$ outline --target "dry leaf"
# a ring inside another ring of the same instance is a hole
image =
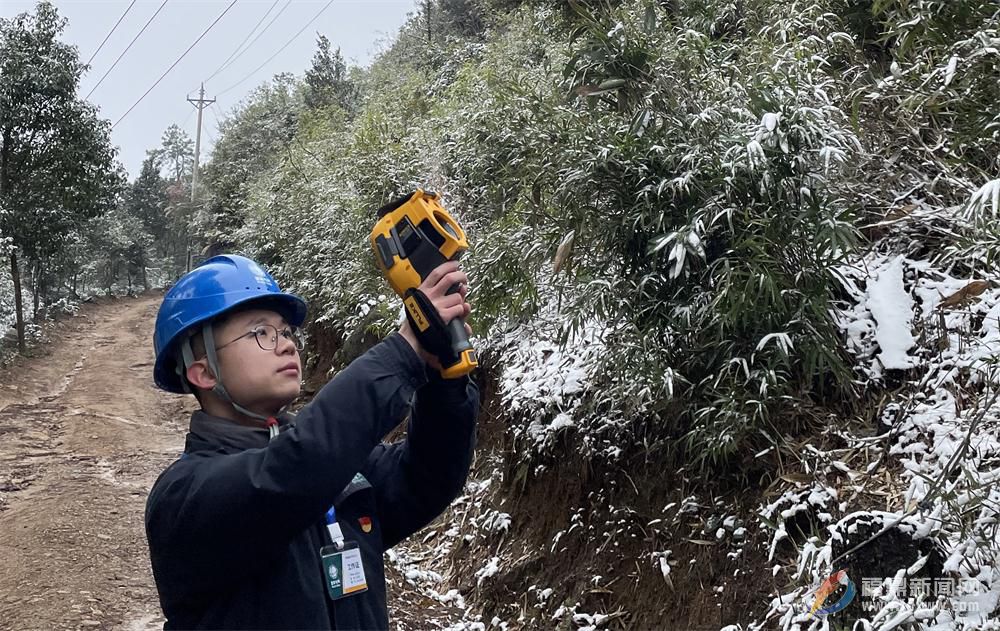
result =
[[[988,281],[980,280],[976,280],[970,282],[958,291],[947,297],[939,303],[938,308],[945,308],[957,306],[983,293],[989,286]]]
[[[795,484],[808,484],[815,480],[813,476],[807,474],[795,473],[781,474],[779,478],[785,481]]]
[[[575,235],[575,231],[571,230],[563,239],[558,247],[554,258],[553,267],[553,275],[557,274],[566,262],[572,251]]]
[[[896,209],[894,209],[888,212],[883,221],[889,222],[890,221],[894,221],[902,218],[908,215],[918,208],[918,204],[909,204]]]

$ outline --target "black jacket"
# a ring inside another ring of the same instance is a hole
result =
[[[479,401],[478,389],[468,377],[445,381],[428,368],[400,335],[394,334],[343,369],[296,417],[282,418],[282,432],[269,443],[268,432],[195,412],[183,456],[160,475],[148,497],[145,520],[153,571],[166,621],[164,629],[210,628],[267,629],[387,629],[383,552],[433,520],[461,491],[471,463]],[[330,543],[324,515],[332,503],[346,539],[359,542],[369,591],[334,601],[327,596],[319,550]],[[390,445],[379,442],[413,407],[406,440]]]

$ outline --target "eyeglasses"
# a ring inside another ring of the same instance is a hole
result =
[[[287,327],[280,330],[275,326],[268,324],[262,324],[257,326],[251,331],[244,334],[232,340],[216,347],[217,351],[241,339],[252,336],[255,338],[258,345],[262,350],[269,351],[274,350],[277,346],[279,333],[284,339],[291,340],[294,344],[296,349],[300,351],[304,349],[304,341],[297,328],[293,327]]]

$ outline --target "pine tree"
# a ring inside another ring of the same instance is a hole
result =
[[[166,256],[168,252],[168,245],[175,237],[166,213],[168,202],[166,183],[161,176],[154,155],[149,155],[143,162],[140,172],[126,194],[125,205],[128,214],[140,220],[144,229],[154,238],[160,256]]]
[[[327,36],[319,35],[317,41],[318,48],[313,58],[311,68],[306,71],[305,76],[306,89],[305,96],[305,105],[311,109],[318,109],[332,105],[337,105],[350,114],[357,106],[357,89],[348,77],[348,72],[339,47],[335,50],[331,50],[331,45]]]
[[[190,136],[176,124],[172,124],[163,134],[161,140],[161,148],[154,153],[161,168],[166,168],[175,185],[189,181],[193,168],[194,154],[194,143]]]

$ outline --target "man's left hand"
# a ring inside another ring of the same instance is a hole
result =
[[[423,292],[436,308],[442,320],[447,323],[457,317],[464,319],[471,313],[471,306],[465,299],[468,292],[468,276],[460,269],[458,261],[449,261],[435,268],[420,285],[418,289]],[[404,319],[399,332],[429,366],[442,371],[442,367],[436,356],[423,349],[409,323],[409,319]],[[445,293],[456,283],[460,287],[456,293],[449,294]],[[472,328],[465,322],[466,333],[472,337]]]

